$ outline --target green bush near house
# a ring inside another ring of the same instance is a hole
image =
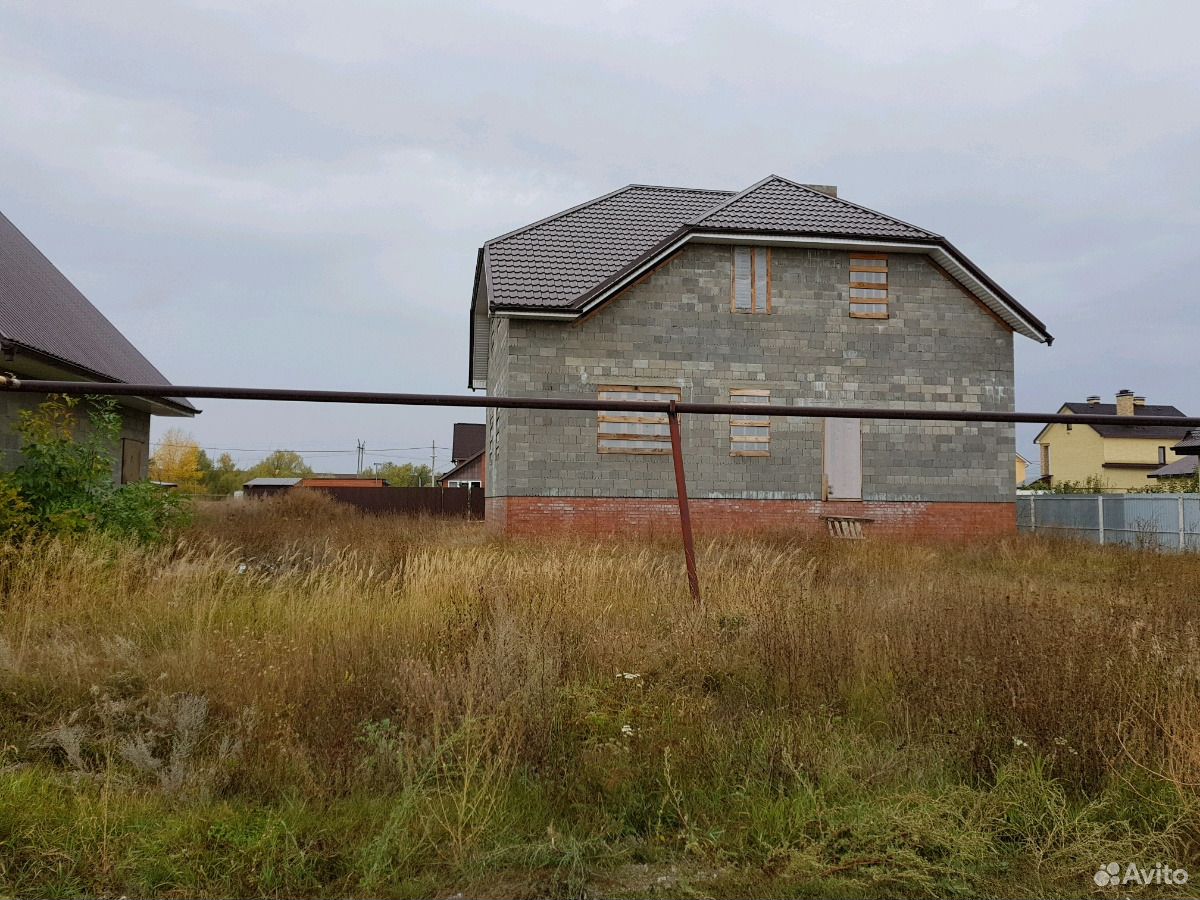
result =
[[[119,486],[113,483],[114,456],[112,450],[120,436],[121,420],[113,399],[53,397],[34,410],[22,411],[16,430],[23,439],[21,465],[12,473],[0,476],[0,539],[17,539],[36,534],[64,534],[100,532],[149,544],[163,539],[187,522],[187,510],[182,499],[147,482]],[[85,406],[90,429],[80,429],[80,406]]]

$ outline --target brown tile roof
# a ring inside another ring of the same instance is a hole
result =
[[[728,192],[631,185],[487,242],[484,247],[485,267],[493,307],[567,308],[585,292],[606,279],[680,229],[686,221],[733,195]]]
[[[726,230],[907,239],[918,240],[936,240],[940,236],[897,219],[778,176],[770,176],[714,207],[689,224],[704,230]]]
[[[0,338],[53,359],[82,374],[118,382],[165,385],[170,383],[130,342],[36,247],[8,218],[0,213]],[[167,398],[171,404],[186,410],[195,410],[186,399]]]
[[[472,305],[472,330],[474,326],[475,297],[486,296],[489,311],[578,312],[591,300],[647,261],[667,251],[677,242],[694,233],[744,233],[810,236],[854,241],[905,242],[936,245],[1003,301],[1045,341],[1053,340],[1042,323],[940,235],[773,174],[741,192],[634,185],[628,186],[486,242],[480,252],[480,262]]]

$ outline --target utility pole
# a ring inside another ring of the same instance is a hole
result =
[[[365,449],[365,442],[360,439],[357,442],[357,477],[361,478],[363,469]]]
[[[436,440],[434,440],[431,445],[431,482],[430,486],[432,487],[436,486]]]

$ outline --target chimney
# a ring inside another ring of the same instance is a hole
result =
[[[804,187],[808,188],[827,195],[833,198],[837,198],[838,194],[838,190],[835,185],[805,184]]]
[[[1090,405],[1099,405],[1101,401],[1101,397],[1098,395],[1091,395],[1086,398],[1087,403]]]
[[[1123,389],[1116,394],[1116,411],[1118,416],[1133,416],[1135,413],[1135,404],[1134,393],[1128,389]]]
[[[1134,396],[1134,402],[1135,406],[1146,406],[1146,398],[1143,396]]]

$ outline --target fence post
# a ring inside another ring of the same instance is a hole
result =
[[[698,579],[689,507],[684,470],[679,423],[675,400],[671,400],[668,416],[680,519],[689,586],[693,601],[698,605],[702,603]]]
[[[1105,544],[1105,525],[1104,518],[1103,495],[1099,494],[1097,499],[1099,534],[1099,542],[1101,545]]]
[[[1182,551],[1186,549],[1185,526],[1185,510],[1184,497],[1181,495],[1177,498],[1178,506],[1179,550]]]
[[[1030,533],[1036,533],[1037,526],[1036,513],[1036,493],[1032,493],[1029,495],[1030,507]]]

